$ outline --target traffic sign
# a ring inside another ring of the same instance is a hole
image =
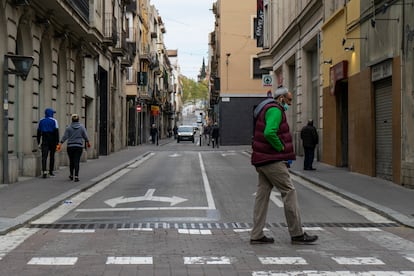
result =
[[[271,75],[262,75],[262,83],[264,87],[271,87],[273,84],[273,79]]]

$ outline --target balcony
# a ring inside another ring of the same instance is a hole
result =
[[[149,45],[145,45],[147,46],[143,46],[141,49],[139,57],[141,61],[143,61],[147,63],[150,63],[151,61],[151,57],[149,47]]]
[[[123,30],[122,34],[116,43],[112,50],[112,54],[115,56],[126,56],[128,53],[128,48],[126,40],[126,32],[124,31]]]
[[[118,39],[117,28],[117,20],[113,15],[112,13],[105,13],[104,20],[104,38],[103,42],[108,45],[112,46],[116,45]]]

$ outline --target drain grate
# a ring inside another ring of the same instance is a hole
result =
[[[110,229],[133,228],[171,229],[243,229],[252,228],[252,223],[235,222],[231,223],[182,223],[160,222],[142,222],[138,223],[87,223],[73,224],[75,223],[68,224],[64,223],[50,224],[31,224],[29,228],[61,229]],[[303,227],[357,227],[361,228],[368,227],[397,227],[400,225],[396,223],[304,223]],[[265,227],[270,228],[287,227],[286,223],[267,223]]]

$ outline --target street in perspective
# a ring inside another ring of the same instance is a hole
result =
[[[2,111],[0,121],[0,276],[321,276],[414,276],[414,0],[179,0],[1,0],[0,8],[0,54]]]
[[[414,230],[408,219],[404,221],[381,212],[381,207],[367,206],[376,199],[352,197],[351,191],[341,193],[329,186],[337,183],[360,181],[360,186],[375,180],[317,163],[318,171],[303,172],[298,160],[292,163],[291,176],[297,190],[304,229],[307,233],[316,234],[320,237],[314,244],[300,245],[291,244],[284,215],[283,202],[280,194],[275,188],[271,194],[264,235],[275,238],[274,244],[250,244],[250,234],[257,181],[257,174],[250,162],[251,148],[247,146],[224,146],[217,149],[207,145],[197,130],[195,143],[186,141],[177,142],[173,137],[160,140],[159,145],[150,144],[130,148],[115,156],[89,161],[83,165],[84,181],[75,186],[67,177],[66,168],[57,171],[55,178],[44,179],[38,178],[17,184],[31,191],[0,189],[1,204],[11,204],[0,211],[3,234],[0,238],[0,275],[298,275],[414,275]],[[385,187],[377,192],[377,199],[386,201],[388,183],[383,183]],[[404,210],[395,211],[400,217],[404,217]],[[339,177],[344,179],[327,183]],[[32,205],[32,210],[24,210]]]

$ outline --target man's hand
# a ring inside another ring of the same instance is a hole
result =
[[[59,152],[60,152],[61,148],[61,146],[59,142],[56,147],[56,151]]]
[[[87,147],[90,148],[91,146],[90,142],[87,142]]]

